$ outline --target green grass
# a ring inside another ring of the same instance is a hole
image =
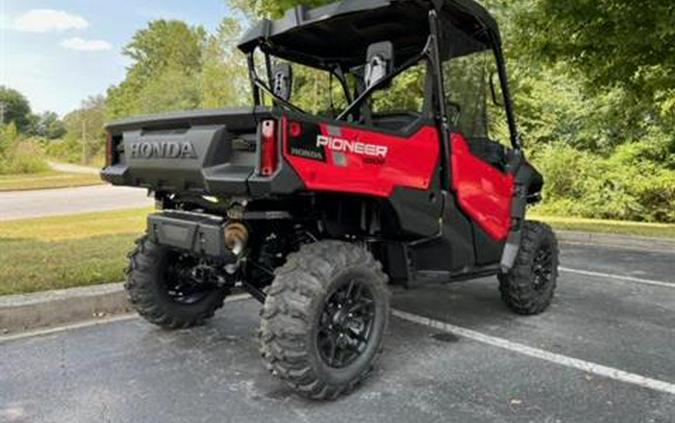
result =
[[[47,171],[33,174],[7,175],[0,175],[0,192],[4,191],[27,190],[84,186],[104,184],[98,175],[90,174],[65,173],[53,171]]]
[[[46,290],[93,285],[124,280],[123,271],[127,263],[126,254],[133,246],[133,242],[145,229],[145,219],[151,209],[130,210],[0,222],[0,295],[27,293]]]
[[[645,223],[641,222],[619,221],[590,219],[570,217],[556,217],[537,215],[528,215],[528,218],[542,221],[551,225],[554,229],[563,230],[569,230],[587,232],[606,233],[626,235],[632,235],[675,239],[675,224]]]

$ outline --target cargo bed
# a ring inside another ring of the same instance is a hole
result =
[[[291,169],[282,165],[275,174],[264,178],[257,175],[258,151],[258,124],[263,120],[272,118],[269,108],[251,108],[207,110],[165,114],[128,119],[112,123],[106,127],[109,134],[109,164],[101,172],[102,178],[115,185],[140,187],[159,192],[221,196],[242,195],[264,196],[273,192],[284,193],[294,192],[301,184]]]

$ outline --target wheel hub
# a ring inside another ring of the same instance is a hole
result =
[[[353,280],[338,287],[325,304],[320,320],[318,338],[319,350],[322,358],[327,365],[338,368],[345,367],[355,361],[365,350],[369,344],[374,318],[374,303],[372,294],[368,288],[360,281]]]
[[[553,263],[552,259],[553,255],[550,246],[544,245],[538,249],[532,265],[532,269],[534,276],[534,286],[538,289],[542,289],[550,282],[553,271]]]
[[[185,254],[177,254],[172,256],[171,265],[165,270],[165,281],[168,295],[175,303],[187,305],[197,303],[207,296],[210,292],[218,287],[213,281],[213,273],[211,268],[197,259]]]

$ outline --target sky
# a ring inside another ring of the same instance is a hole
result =
[[[145,27],[149,21],[156,19],[181,19],[192,25],[201,25],[210,31],[214,31],[222,19],[230,13],[224,0],[0,0],[0,84],[17,90],[27,97],[34,112],[54,111],[62,115],[79,107],[82,101],[89,96],[104,94],[108,87],[123,80],[126,68],[130,63],[121,53],[123,47],[129,42],[136,31]]]

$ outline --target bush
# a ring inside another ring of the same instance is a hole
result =
[[[617,148],[612,155],[606,158],[591,153],[581,152],[568,145],[559,143],[546,146],[534,156],[533,160],[545,178],[544,203],[536,208],[542,214],[593,218],[675,223],[675,170],[671,169],[663,155],[668,153],[662,147],[666,144],[656,143],[651,139],[643,142],[625,144]]]
[[[0,174],[16,174],[35,173],[45,171],[49,169],[45,159],[44,153],[39,143],[35,140],[22,140],[18,134],[14,125],[10,124],[3,128],[0,128]]]
[[[26,140],[18,143],[8,163],[8,170],[4,173],[19,174],[23,174],[43,172],[49,170],[49,167],[45,159],[44,154],[38,142],[34,140]]]
[[[82,157],[82,146],[72,139],[65,139],[53,140],[45,143],[45,149],[48,156],[63,162],[74,163],[81,163]]]

